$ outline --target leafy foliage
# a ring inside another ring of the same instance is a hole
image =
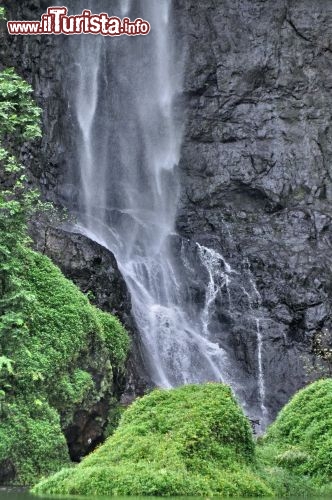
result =
[[[75,405],[82,404],[88,398],[97,400],[100,394],[91,375],[85,368],[89,363],[88,345],[93,344],[98,352],[99,369],[105,373],[109,372],[109,386],[112,386],[112,367],[110,359],[118,370],[123,368],[128,346],[128,336],[119,321],[114,318],[109,323],[107,314],[97,310],[79,290],[76,286],[66,279],[47,257],[26,249],[22,254],[22,274],[20,278],[23,293],[28,297],[20,313],[19,329],[13,323],[0,338],[2,369],[0,373],[0,385],[5,395],[1,405],[0,436],[0,459],[10,460],[15,466],[18,484],[29,484],[42,475],[53,472],[61,466],[69,462],[68,453],[60,426],[58,410],[64,418],[69,418]],[[52,439],[45,439],[48,433],[52,435]],[[45,415],[36,416],[37,410]]]
[[[269,429],[266,439],[267,443],[275,443],[279,446],[283,463],[300,474],[306,474],[316,479],[318,483],[332,481],[332,379],[323,379],[312,384],[296,394],[280,413],[276,421]]]
[[[40,399],[33,397],[26,396],[23,398],[19,397],[7,403],[2,411],[0,429],[0,457],[13,464],[18,474],[18,480],[24,484],[31,484],[36,478],[54,471],[69,463],[68,451],[65,437],[61,431],[59,415],[55,409],[51,408],[44,398]]]
[[[0,135],[2,140],[9,139],[17,144],[23,143],[22,141],[34,139],[41,136],[41,131],[39,121],[41,114],[41,110],[34,102],[31,96],[32,89],[30,85],[15,73],[13,67],[0,72]]]
[[[32,213],[49,208],[39,200],[38,192],[30,189],[23,167],[16,158],[15,153],[25,141],[35,139],[41,136],[39,123],[40,111],[31,98],[31,87],[9,68],[0,74],[0,325],[0,463],[9,463],[15,471],[15,482],[21,485],[30,484],[43,475],[51,473],[69,462],[68,450],[61,428],[69,423],[76,405],[83,405],[88,401],[96,402],[102,397],[112,398],[113,370],[123,370],[128,344],[128,336],[118,320],[96,309],[73,283],[67,280],[48,258],[30,250],[26,224]],[[104,386],[93,379],[93,373],[104,373]]]
[[[280,496],[322,493],[322,488],[332,491],[332,379],[323,379],[312,384],[297,393],[281,411],[276,420],[270,427],[266,435],[258,448],[259,459],[263,469],[262,475]]]
[[[234,401],[228,388],[220,384],[207,384],[203,386],[189,386],[169,391],[157,390],[133,404],[125,413],[118,429],[109,440],[74,469],[65,469],[36,486],[34,490],[38,493],[98,495],[119,495],[252,496],[304,497],[325,495],[330,497],[332,493],[331,470],[331,451],[332,379],[327,379],[315,383],[300,391],[281,412],[264,437],[259,437],[255,451],[246,419]]]
[[[12,361],[8,358],[5,356],[0,356],[0,373],[4,369],[6,370],[8,374],[12,375],[13,374]]]
[[[271,490],[258,478],[253,469],[255,461],[253,441],[250,426],[227,386],[212,384],[186,386],[171,390],[156,390],[132,404],[124,414],[118,428],[105,444],[86,458],[74,469],[66,469],[37,485],[33,490],[38,493],[49,493],[91,495],[198,495],[253,496],[272,495]]]
[[[31,97],[32,88],[11,69],[0,72],[0,211],[0,334],[6,336],[6,332],[15,330],[17,334],[24,326],[20,311],[28,296],[22,293],[22,284],[18,275],[22,267],[21,251],[29,241],[27,233],[27,221],[32,212],[43,206],[36,191],[29,189],[23,167],[12,152],[28,139],[35,139],[41,135],[39,120],[41,112],[34,102]]]

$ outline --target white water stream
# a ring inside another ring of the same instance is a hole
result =
[[[149,21],[153,29],[147,37],[121,37],[112,39],[89,35],[80,37],[72,42],[76,60],[72,88],[72,105],[79,129],[76,142],[79,177],[79,228],[83,232],[112,251],[131,294],[133,313],[139,329],[151,378],[156,385],[166,387],[187,383],[210,381],[223,381],[231,384],[236,393],[244,392],[236,380],[235,370],[224,347],[218,341],[214,326],[218,303],[226,296],[230,311],[234,289],[229,288],[233,278],[239,279],[238,275],[218,252],[197,244],[192,259],[188,258],[183,246],[179,247],[175,233],[175,219],[179,193],[179,182],[177,173],[182,137],[182,121],[176,112],[176,100],[182,89],[182,55],[175,45],[171,0],[123,0],[119,3],[100,0],[92,3],[77,2],[78,11],[89,7],[95,12],[106,11],[114,15],[140,17]],[[262,353],[262,338],[260,322],[257,318],[258,368],[258,388],[261,410],[265,417],[265,392]],[[190,283],[196,279],[197,273],[202,275],[200,279],[204,292],[202,300],[195,301]]]

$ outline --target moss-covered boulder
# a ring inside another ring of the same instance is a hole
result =
[[[203,495],[252,496],[268,495],[272,493],[253,471],[255,459],[251,427],[228,387],[222,384],[210,383],[203,385],[191,385],[169,390],[156,390],[135,402],[127,409],[116,432],[102,446],[87,457],[75,468],[66,469],[37,485],[33,491],[39,493],[90,495]]]
[[[332,379],[323,379],[312,384],[297,393],[286,406],[282,409],[273,425],[269,428],[266,438],[266,443],[275,445],[278,449],[276,460],[279,464],[294,471],[299,474],[307,475],[315,479],[318,483],[322,484],[332,480]]]
[[[325,494],[332,494],[332,379],[324,379],[316,382],[299,391],[280,412],[276,420],[269,428],[266,434],[257,447],[257,452],[261,468],[261,476],[265,478],[278,496],[292,495],[293,496]]]
[[[70,439],[80,430],[76,421],[79,413],[81,423],[88,422],[91,433],[87,445],[93,445],[96,426],[106,427],[109,423],[106,416],[114,401],[114,372],[123,370],[128,347],[128,336],[121,324],[116,318],[99,310],[90,304],[88,299],[75,285],[65,278],[57,267],[46,256],[22,248],[20,266],[12,271],[13,277],[20,284],[15,294],[3,296],[6,301],[0,321],[0,466],[6,473],[0,475],[0,482],[23,485],[33,483],[41,477],[54,472],[70,462],[66,439]],[[90,415],[97,420],[95,427],[88,420]],[[98,412],[102,407],[104,422]],[[0,295],[0,314],[2,304]]]

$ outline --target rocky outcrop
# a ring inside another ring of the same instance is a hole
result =
[[[123,400],[124,405],[138,395],[142,395],[149,384],[149,380],[144,368],[144,364],[140,341],[134,321],[131,314],[131,300],[125,283],[119,270],[115,259],[110,251],[83,235],[76,232],[74,228],[63,229],[36,222],[31,227],[31,233],[34,239],[36,250],[50,257],[53,262],[60,267],[65,276],[72,280],[80,289],[83,293],[87,294],[91,302],[101,309],[117,316],[130,334],[132,343],[130,356],[127,362],[127,373],[126,380],[122,379],[122,374],[115,374],[116,379],[115,386],[115,396]]]
[[[235,269],[242,272],[244,264],[248,263],[261,298],[260,311],[264,317],[261,328],[263,338],[262,361],[266,394],[266,405],[272,416],[297,388],[304,384],[310,364],[308,355],[315,333],[323,328],[331,329],[332,195],[332,163],[330,109],[332,105],[331,78],[332,52],[332,12],[329,1],[226,0],[222,2],[182,0],[175,0],[175,7],[186,41],[185,93],[187,105],[186,131],[180,167],[182,194],[177,226],[180,233],[190,239],[201,241],[222,253]],[[234,332],[234,359],[243,359],[243,349],[249,359],[255,359],[257,348],[254,331]],[[248,363],[247,372],[257,371],[257,363]]]
[[[130,299],[126,286],[118,269],[114,256],[107,250],[97,243],[93,242],[83,235],[75,232],[50,226],[42,229],[39,225],[34,225],[31,231],[36,242],[36,250],[50,257],[54,263],[58,265],[66,276],[69,276],[82,291],[89,296],[91,302],[104,310],[121,317],[122,322],[128,324],[131,306]]]

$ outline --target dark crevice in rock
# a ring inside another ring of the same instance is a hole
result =
[[[299,30],[296,26],[294,22],[289,18],[287,18],[287,21],[298,37],[307,42],[308,42],[322,50],[324,52],[328,52],[332,53],[332,49],[328,46],[323,46],[318,44],[314,41],[311,39],[307,37],[302,33]]]
[[[9,460],[4,460],[0,462],[0,485],[6,485],[10,484],[11,481],[15,479],[16,473],[15,468],[11,461]]]
[[[70,424],[64,431],[68,445],[70,456],[73,461],[78,462],[86,455],[92,451],[95,447],[104,441],[104,433],[107,422],[110,409],[109,403],[105,398],[97,403],[87,411],[79,408],[74,414]]]
[[[288,23],[294,31],[298,37],[299,37],[305,41],[313,44],[314,42],[312,40],[308,38],[299,31],[292,20],[289,17],[287,20]]]

